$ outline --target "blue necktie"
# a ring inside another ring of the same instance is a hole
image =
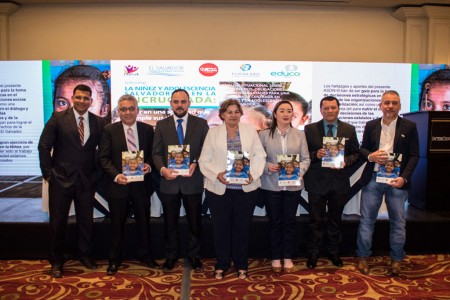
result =
[[[179,144],[182,145],[183,145],[184,141],[184,136],[183,129],[182,125],[183,119],[178,119],[177,122],[178,122],[177,129],[177,133],[179,141]]]

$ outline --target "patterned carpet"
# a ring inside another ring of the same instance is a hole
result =
[[[64,266],[64,278],[55,279],[50,276],[50,265],[45,260],[31,261],[12,260],[8,261],[0,261],[0,300],[19,299],[43,299],[47,300],[54,299],[159,299],[164,300],[179,299],[182,279],[182,264],[178,264],[173,271],[165,273],[161,270],[150,269],[138,263],[128,262],[124,263],[115,276],[106,276],[106,269],[107,265],[105,261],[98,263],[103,263],[99,269],[93,271],[85,268],[77,261],[66,262]]]
[[[316,269],[310,270],[305,267],[305,259],[295,260],[299,270],[291,274],[281,273],[273,273],[270,268],[270,261],[262,259],[254,259],[250,260],[249,277],[245,280],[238,279],[234,272],[229,271],[223,280],[217,280],[213,278],[214,260],[210,259],[204,260],[204,272],[192,272],[190,278],[183,278],[183,264],[179,262],[173,271],[151,270],[138,263],[127,261],[115,276],[106,276],[106,261],[98,262],[102,265],[98,270],[92,271],[85,268],[77,261],[69,261],[64,265],[64,278],[55,279],[50,276],[48,262],[43,260],[31,261],[16,260],[0,261],[0,300],[21,299],[180,299],[182,280],[190,282],[190,299],[219,299],[223,300],[234,299],[256,300],[261,299],[378,299],[450,299],[450,254],[444,254],[410,256],[406,257],[401,276],[393,277],[387,269],[389,257],[374,257],[369,259],[370,275],[362,275],[356,269],[356,258],[344,258],[344,266],[340,268],[334,267],[327,259],[320,259]]]
[[[386,257],[374,257],[369,259],[370,275],[362,275],[356,268],[357,259],[353,258],[344,258],[344,266],[340,268],[334,267],[327,259],[320,259],[316,269],[310,270],[306,268],[304,259],[295,261],[300,269],[292,274],[281,273],[273,273],[270,269],[270,260],[252,260],[249,270],[249,277],[245,280],[238,279],[234,272],[229,271],[222,281],[215,280],[212,274],[214,267],[214,261],[206,261],[203,273],[192,273],[191,286],[191,299],[255,299],[278,299],[282,300],[295,299],[450,299],[450,255],[407,256],[404,266],[401,276],[393,277],[387,269],[390,259]]]

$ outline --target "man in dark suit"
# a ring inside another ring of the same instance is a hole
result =
[[[390,221],[391,270],[393,275],[398,275],[401,270],[401,263],[405,256],[404,247],[406,236],[404,210],[410,184],[410,179],[419,159],[419,147],[418,132],[415,123],[398,116],[401,106],[399,94],[395,91],[390,90],[383,93],[379,106],[384,116],[368,122],[365,127],[361,149],[361,155],[368,161],[360,180],[361,185],[365,185],[362,190],[361,201],[361,215],[357,238],[357,255],[359,259],[358,268],[363,274],[369,274],[369,267],[366,258],[371,255],[372,237],[377,216],[384,196]],[[402,154],[399,176],[388,183],[376,182],[376,173],[381,165],[385,165],[389,153]]]
[[[121,255],[124,225],[128,215],[130,204],[132,205],[136,224],[138,245],[136,251],[141,262],[152,268],[160,267],[152,257],[150,245],[150,198],[153,191],[150,172],[152,161],[153,126],[136,121],[139,112],[138,101],[133,95],[122,95],[118,101],[118,112],[121,121],[105,126],[100,144],[99,155],[100,164],[109,178],[106,191],[109,206],[112,229],[112,246],[107,271],[107,275],[113,275],[117,272],[122,260]],[[144,179],[140,181],[131,181],[124,169],[122,153],[127,151],[132,156],[131,161],[136,161],[135,154],[143,152],[143,161],[142,172]]]
[[[43,177],[49,184],[50,255],[49,260],[52,266],[51,275],[56,278],[62,277],[64,260],[63,252],[68,215],[72,200],[74,200],[78,232],[78,245],[81,256],[80,260],[88,269],[95,269],[97,266],[90,256],[92,251],[92,232],[94,195],[98,179],[96,155],[96,150],[100,140],[102,130],[105,123],[103,119],[87,111],[92,103],[92,92],[89,86],[80,84],[74,88],[72,97],[73,107],[61,112],[54,112],[44,128],[38,145],[40,164]]]
[[[308,193],[308,199],[310,210],[310,219],[309,223],[310,233],[310,239],[308,243],[308,254],[307,267],[312,269],[316,267],[323,235],[323,230],[325,215],[327,215],[327,228],[328,240],[327,249],[329,258],[335,266],[342,266],[343,263],[339,256],[339,247],[341,240],[341,218],[344,207],[349,199],[350,185],[348,168],[358,162],[359,158],[359,145],[356,134],[355,127],[338,119],[339,109],[339,102],[337,98],[331,96],[327,96],[322,99],[320,103],[320,109],[323,119],[317,122],[305,126],[305,133],[311,158],[311,163],[309,168],[304,177],[305,183],[305,188]],[[326,151],[323,146],[323,136],[345,138],[344,168],[334,168],[322,167],[322,158],[326,155]]]
[[[166,259],[163,267],[167,270],[172,270],[178,258],[178,223],[182,198],[189,227],[189,241],[187,253],[192,269],[201,269],[202,265],[199,256],[201,237],[201,208],[204,179],[198,167],[197,161],[200,155],[204,140],[209,128],[206,121],[187,113],[191,102],[188,92],[178,88],[172,93],[170,103],[174,115],[161,120],[156,125],[153,149],[153,159],[156,170],[160,172],[161,178],[160,188],[165,227],[165,237]],[[168,145],[190,145],[190,163],[188,175],[178,175],[178,170],[168,169]]]

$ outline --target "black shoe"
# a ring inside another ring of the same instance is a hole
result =
[[[317,266],[318,256],[315,254],[313,254],[308,256],[307,262],[306,264],[309,269],[313,269]]]
[[[334,266],[341,267],[343,266],[343,262],[339,256],[337,255],[331,255],[327,258],[329,258]]]
[[[80,259],[81,264],[85,266],[87,268],[93,270],[97,269],[98,266],[97,265],[94,260],[87,256]]]
[[[149,259],[144,259],[139,261],[143,264],[144,264],[150,268],[156,268],[154,269],[160,268],[159,264],[153,259],[147,258]]]
[[[53,265],[51,268],[51,272],[50,272],[52,277],[55,278],[61,278],[63,275],[63,269],[61,265]]]
[[[189,262],[191,266],[192,269],[197,271],[201,271],[202,269],[202,264],[200,259],[196,257],[192,258],[189,258]]]
[[[110,263],[107,269],[107,275],[113,275],[118,272],[119,265],[115,264],[112,264]]]
[[[167,258],[164,264],[164,269],[167,270],[172,270],[174,268],[175,264],[177,261],[177,259],[173,258]]]

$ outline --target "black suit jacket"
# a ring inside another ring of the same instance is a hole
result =
[[[318,121],[318,122],[306,125],[304,130],[306,137],[311,160],[310,166],[304,177],[306,191],[320,195],[326,195],[330,190],[340,195],[347,194],[350,190],[349,173],[348,171],[350,167],[358,162],[360,157],[359,148],[355,127],[347,123],[338,120],[337,137],[342,137],[346,138],[345,145],[345,168],[341,169],[334,169],[321,167],[322,161],[317,158],[317,151],[323,147],[323,138],[325,135],[323,120]]]
[[[155,130],[155,136],[153,146],[153,160],[156,169],[159,173],[162,167],[167,167],[168,145],[178,145],[179,143],[175,125],[174,117],[171,116],[157,122]],[[173,180],[167,180],[163,177],[161,178],[160,191],[166,194],[175,194],[181,191],[182,194],[188,195],[201,193],[203,192],[204,178],[198,166],[197,166],[192,176],[188,177],[179,176]],[[190,145],[190,163],[196,162],[200,156],[203,144],[207,133],[209,129],[206,120],[189,114],[188,117],[184,143]]]
[[[73,107],[61,112],[54,112],[44,128],[39,141],[38,148],[39,152],[40,166],[44,179],[57,184],[64,188],[68,188],[72,186],[80,175],[84,185],[90,188],[94,188],[98,180],[97,163],[97,147],[100,141],[101,133],[105,123],[103,119],[89,112],[88,113],[90,135],[84,146],[81,146],[77,124],[74,113]]]
[[[415,122],[399,117],[398,118],[395,132],[393,152],[402,154],[402,159],[400,169],[400,177],[405,178],[407,182],[401,189],[409,189],[410,185],[410,179],[419,159],[419,144],[418,133]],[[368,155],[373,152],[379,149],[379,145],[381,133],[381,118],[380,118],[367,122],[364,132],[362,145],[360,151],[364,159],[368,161]],[[371,179],[375,164],[376,163],[368,162],[363,172],[359,184],[366,185]]]
[[[105,125],[99,148],[99,160],[102,167],[108,177],[106,195],[109,198],[123,198],[127,196],[131,184],[135,186],[141,186],[143,192],[146,196],[150,197],[153,192],[153,187],[150,173],[146,174],[143,182],[135,182],[125,185],[120,185],[113,181],[122,171],[122,152],[128,150],[124,129],[122,122],[117,122],[106,126]],[[144,150],[144,162],[148,164],[153,168],[152,159],[153,127],[145,123],[137,122],[138,139],[139,143],[139,150]]]

